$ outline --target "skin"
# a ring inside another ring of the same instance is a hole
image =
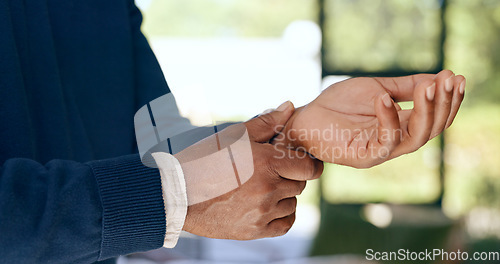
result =
[[[206,237],[245,240],[283,235],[289,230],[295,219],[296,195],[300,194],[305,186],[305,181],[319,177],[323,169],[322,161],[346,165],[358,168],[368,168],[404,154],[413,152],[451,125],[458,111],[464,96],[465,78],[446,69],[437,75],[425,74],[393,78],[355,78],[331,85],[309,104],[294,111],[293,105],[286,103],[273,112],[245,122],[250,138],[253,158],[254,172],[250,179],[236,189],[212,199],[189,206],[184,228],[187,232]],[[398,103],[404,101],[413,101],[414,105],[413,109],[402,110]],[[197,181],[186,181],[188,193],[193,186]],[[210,174],[210,169],[204,169],[207,164],[195,164]],[[330,132],[333,137],[326,138],[321,132]],[[303,154],[311,153],[315,159]],[[273,144],[266,143],[273,140]],[[193,148],[193,153],[198,152]]]
[[[413,152],[451,125],[458,111],[464,96],[465,78],[445,69],[436,75],[424,74],[392,78],[355,78],[331,85],[312,102],[296,111],[274,142],[274,144],[307,152],[319,159],[327,162],[351,166],[357,168],[368,168],[404,154]],[[402,110],[397,102],[413,101],[414,105],[413,109]],[[328,137],[317,132],[329,131]],[[388,103],[387,107],[384,103],[384,99]]]
[[[323,163],[308,156],[300,158],[288,158],[281,155],[283,150],[268,143],[270,139],[274,136],[276,127],[282,127],[295,110],[289,102],[285,110],[273,112],[253,119],[245,123],[249,136],[253,159],[254,171],[250,179],[234,190],[209,200],[188,206],[188,210],[183,230],[198,235],[211,238],[245,240],[284,235],[291,227],[295,221],[296,198],[305,188],[306,180],[316,179],[321,175],[323,168]],[[199,182],[186,180],[188,197],[193,190],[201,191],[196,186]],[[216,160],[209,164],[203,163],[195,164],[207,173],[211,164],[222,164],[225,160]],[[186,150],[195,153],[200,146]],[[184,175],[188,178],[196,177],[196,175]],[[234,178],[234,174],[227,176]],[[212,177],[219,177],[219,174]],[[186,155],[184,150],[182,155]]]

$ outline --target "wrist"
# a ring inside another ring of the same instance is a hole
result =
[[[275,136],[271,142],[272,145],[282,146],[286,148],[295,149],[301,148],[302,144],[299,140],[297,136],[297,129],[294,125],[296,119],[299,114],[304,110],[305,106],[297,108],[285,125],[283,129]]]

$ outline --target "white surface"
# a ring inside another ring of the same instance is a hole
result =
[[[181,114],[188,117],[196,124],[206,125],[212,123],[212,117],[231,117],[235,116],[252,117],[266,109],[276,107],[285,101],[290,100],[297,106],[303,105],[314,99],[319,93],[321,85],[320,66],[316,58],[308,57],[296,50],[289,48],[286,41],[279,38],[241,39],[184,39],[154,38],[149,40],[164,72],[167,81],[177,100]]]

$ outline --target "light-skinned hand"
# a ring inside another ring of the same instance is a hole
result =
[[[274,142],[276,144],[307,152],[323,161],[360,168],[371,167],[401,155],[415,151],[452,124],[464,97],[465,87],[465,78],[445,69],[436,75],[426,74],[389,78],[353,78],[332,85],[325,90],[312,102],[296,111]],[[397,102],[413,101],[413,109],[402,109]]]

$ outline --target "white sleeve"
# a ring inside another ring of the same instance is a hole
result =
[[[183,172],[180,163],[173,155],[162,152],[156,152],[151,154],[155,160],[160,171],[164,204],[166,215],[166,232],[163,247],[172,248],[176,245],[184,224],[187,212],[187,200],[186,185]]]

